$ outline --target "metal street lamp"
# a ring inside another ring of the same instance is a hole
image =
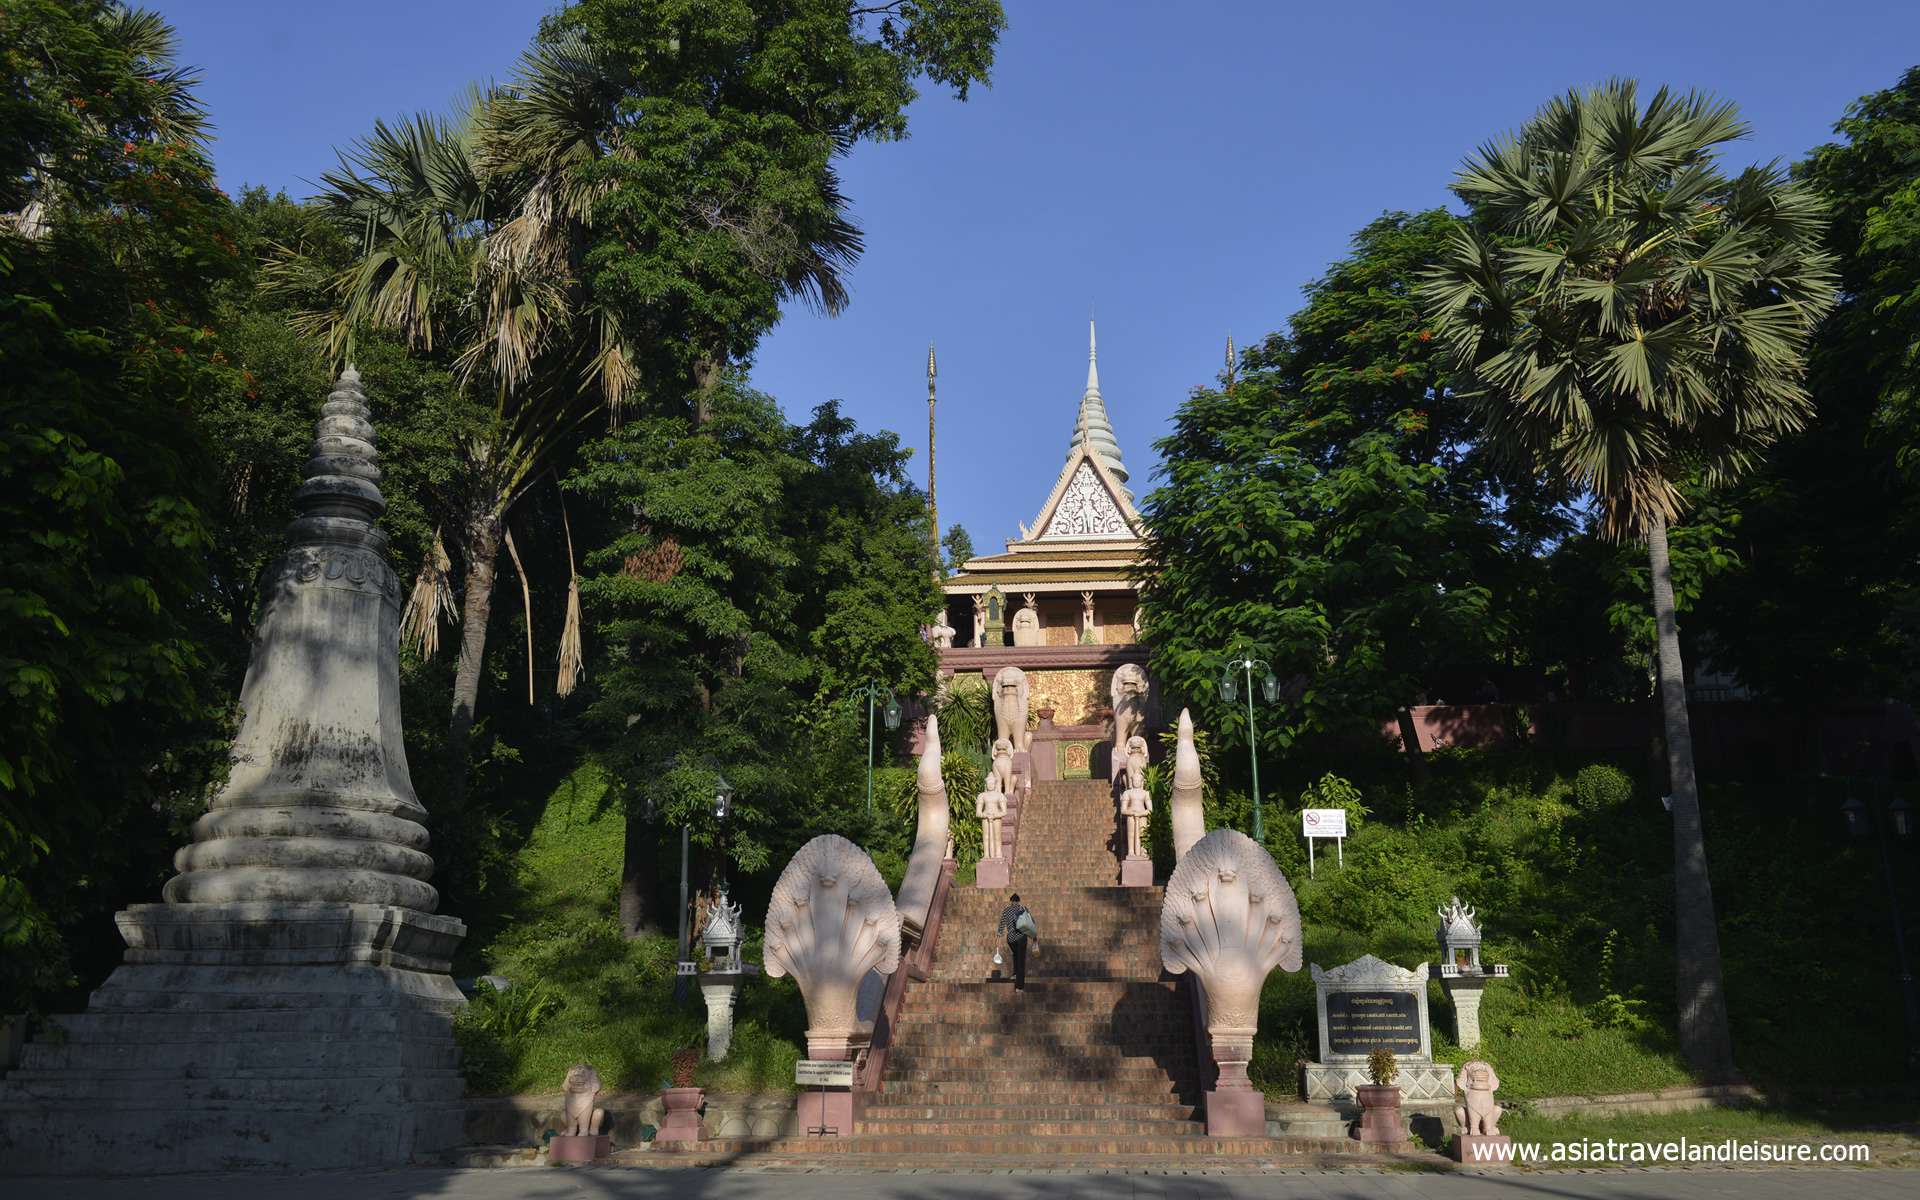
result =
[[[1255,717],[1253,671],[1256,666],[1264,671],[1259,687],[1268,703],[1276,702],[1279,692],[1279,682],[1270,665],[1266,661],[1250,658],[1231,659],[1226,665],[1219,683],[1219,692],[1223,700],[1231,704],[1237,697],[1240,682],[1234,677],[1237,670],[1245,672],[1249,723],[1249,750],[1252,775],[1253,803],[1253,821],[1252,836],[1256,842],[1264,842],[1264,829],[1258,771],[1257,731]]]
[[[867,706],[868,724],[868,738],[866,764],[866,804],[868,817],[873,816],[872,780],[874,740],[875,736],[874,720],[876,703],[884,696],[885,702],[882,714],[886,728],[889,732],[898,731],[902,717],[902,711],[892,689],[876,683],[870,683],[857,688],[852,695],[856,699],[864,698]]]
[[[1876,806],[1864,801],[1856,794],[1848,797],[1840,808],[1847,833],[1856,840],[1872,839],[1876,847],[1890,915],[1907,1032],[1907,1066],[1910,1075],[1920,1074],[1920,998],[1916,997],[1914,974],[1905,939],[1904,925],[1888,847],[1890,841],[1909,842],[1913,838],[1915,822],[1912,805],[1903,797],[1895,797],[1883,806]]]
[[[692,965],[689,917],[689,869],[690,821],[682,826],[679,898],[679,912],[678,963],[675,990],[676,1004],[684,998],[688,968]],[[717,821],[723,822],[729,814],[734,796],[734,789],[724,776],[716,771],[713,810]],[[724,874],[724,857],[720,869]]]

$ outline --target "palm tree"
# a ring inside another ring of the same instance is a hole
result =
[[[1459,171],[1452,187],[1471,212],[1421,286],[1443,344],[1475,396],[1491,445],[1533,470],[1550,473],[1594,498],[1605,537],[1644,541],[1649,557],[1672,805],[1680,1043],[1689,1064],[1706,1078],[1724,1078],[1733,1071],[1719,950],[1694,770],[1668,551],[1668,528],[1682,510],[1681,482],[1719,485],[1742,474],[1777,437],[1803,428],[1813,409],[1804,381],[1808,335],[1836,298],[1832,258],[1817,247],[1824,223],[1821,203],[1775,163],[1728,177],[1717,168],[1716,149],[1747,132],[1733,104],[1659,89],[1642,107],[1635,83],[1619,80],[1552,100],[1519,133],[1484,146]]]
[[[456,121],[424,116],[393,125],[382,122],[324,180],[316,205],[359,249],[356,259],[321,285],[327,304],[305,316],[303,329],[325,339],[336,361],[349,357],[356,332],[374,328],[399,336],[417,351],[450,359],[475,401],[476,420],[465,436],[466,479],[454,544],[465,564],[461,641],[448,730],[449,784],[455,804],[463,796],[471,726],[477,702],[496,564],[509,512],[533,485],[557,471],[558,459],[596,417],[619,414],[644,384],[635,337],[676,341],[690,367],[683,378],[649,380],[658,393],[690,391],[696,428],[740,336],[739,330],[610,306],[595,293],[585,265],[597,237],[596,207],[621,185],[619,172],[594,169],[602,160],[631,164],[647,135],[622,110],[638,86],[579,33],[565,32],[540,40],[523,56],[511,86],[472,95]],[[697,169],[672,210],[680,226],[723,240],[742,277],[762,280],[777,302],[796,298],[835,314],[847,303],[843,279],[862,249],[830,160],[847,142],[826,137],[805,143],[820,148],[810,196],[789,206],[739,203],[737,181],[722,195],[703,194]],[[446,595],[436,545],[415,593],[429,600],[425,619],[411,613],[407,629],[428,646],[435,598]],[[312,289],[314,265],[290,256],[269,279],[291,293]],[[577,595],[571,595],[562,664],[578,662]]]

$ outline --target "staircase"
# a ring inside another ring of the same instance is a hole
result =
[[[1205,1138],[1199,1112],[1199,1069],[1188,1002],[1173,980],[1163,979],[1157,951],[1161,888],[1120,888],[1114,847],[1118,823],[1107,780],[1040,781],[1023,811],[1012,885],[1035,915],[1042,948],[1029,957],[1026,993],[1011,987],[1011,955],[996,976],[991,957],[1004,944],[995,926],[1008,894],[960,888],[949,899],[931,978],[908,989],[883,1086],[859,1117],[861,1149],[876,1153],[1058,1159],[1142,1155],[1265,1153],[1274,1149],[1268,1140]]]

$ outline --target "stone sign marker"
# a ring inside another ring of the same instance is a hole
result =
[[[1452,1099],[1452,1080],[1448,1067],[1432,1063],[1427,994],[1428,966],[1424,963],[1413,969],[1400,968],[1371,955],[1329,970],[1313,964],[1310,971],[1316,985],[1320,1061],[1304,1066],[1307,1101],[1355,1104],[1357,1087],[1369,1082],[1366,1059],[1371,1050],[1383,1047],[1393,1051],[1400,1064],[1398,1083],[1407,1101]]]

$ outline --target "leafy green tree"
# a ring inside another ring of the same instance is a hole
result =
[[[954,524],[942,536],[941,542],[945,555],[945,570],[949,575],[976,554],[970,535],[962,525]]]
[[[855,798],[847,781],[860,779],[847,692],[870,679],[910,693],[931,685],[933,658],[918,629],[936,602],[922,497],[905,479],[907,455],[893,435],[861,435],[829,404],[804,429],[790,426],[767,397],[730,385],[711,398],[708,420],[690,437],[683,414],[641,415],[591,445],[567,488],[604,504],[616,528],[604,545],[587,555],[583,595],[596,618],[600,666],[588,717],[602,732],[602,753],[628,805],[629,829],[621,899],[622,926],[634,934],[654,926],[657,865],[682,825],[691,825],[695,844],[751,872],[793,848],[794,814],[811,811],[808,832],[847,825],[819,810],[819,792],[836,789],[838,802]],[[717,772],[737,788],[733,812],[722,827],[710,809]]]
[[[1567,526],[1550,492],[1502,480],[1470,438],[1470,413],[1448,390],[1425,319],[1412,294],[1419,272],[1441,254],[1454,219],[1434,211],[1384,216],[1355,235],[1353,253],[1307,288],[1307,304],[1282,332],[1249,349],[1232,386],[1197,391],[1176,412],[1173,434],[1160,443],[1167,481],[1146,498],[1149,572],[1142,589],[1154,672],[1220,741],[1246,740],[1246,706],[1219,700],[1215,686],[1228,656],[1248,651],[1294,682],[1287,700],[1259,715],[1263,756],[1283,754],[1302,737],[1321,747],[1377,740],[1383,720],[1448,667],[1482,672],[1514,634],[1515,612],[1528,593],[1533,551]]]
[[[234,374],[211,327],[217,284],[240,269],[226,202],[213,184],[192,77],[173,66],[173,32],[152,14],[87,0],[20,0],[0,9],[0,362],[0,710],[0,1010],[17,1011],[48,999],[75,976],[63,930],[105,919],[106,911],[153,888],[165,829],[154,814],[199,791],[223,760],[226,704],[211,687],[200,613],[207,582],[211,460],[196,412],[232,385]]]
[[[1528,470],[1542,471],[1594,497],[1607,536],[1647,542],[1672,797],[1680,1038],[1691,1066],[1710,1079],[1732,1071],[1718,939],[1695,781],[1667,532],[1682,505],[1682,483],[1696,475],[1709,488],[1742,475],[1773,440],[1804,427],[1813,409],[1804,381],[1809,333],[1835,299],[1832,258],[1817,247],[1824,224],[1820,199],[1772,164],[1728,177],[1717,168],[1716,149],[1746,132],[1733,104],[1660,89],[1643,105],[1633,82],[1616,81],[1549,102],[1517,135],[1488,144],[1462,168],[1453,186],[1472,214],[1422,288],[1455,368],[1478,400],[1488,442]]]
[[[1740,514],[1740,567],[1707,592],[1704,617],[1715,633],[1716,651],[1749,684],[1776,698],[1810,705],[1835,699],[1920,696],[1920,437],[1920,193],[1920,69],[1908,71],[1895,86],[1861,98],[1835,127],[1845,140],[1818,147],[1795,169],[1796,177],[1825,197],[1832,215],[1829,243],[1839,256],[1841,302],[1816,335],[1810,362],[1810,383],[1819,403],[1819,420],[1783,444],[1724,500]]]
[[[478,699],[495,567],[509,512],[544,477],[562,475],[591,421],[635,403],[705,421],[726,365],[748,354],[790,299],[838,312],[847,299],[842,277],[862,249],[833,167],[857,140],[902,136],[918,76],[965,91],[985,77],[1002,20],[997,0],[852,5],[844,0],[774,3],[769,0],[585,0],[550,17],[508,88],[475,97],[461,120],[379,124],[342,171],[327,176],[322,207],[361,248],[353,264],[332,276],[331,301],[318,316],[338,354],[364,325],[397,333],[424,355],[458,366],[471,392],[471,415],[460,430],[468,470],[450,547],[464,560],[463,631],[447,739],[456,808],[463,792],[470,730]]]

